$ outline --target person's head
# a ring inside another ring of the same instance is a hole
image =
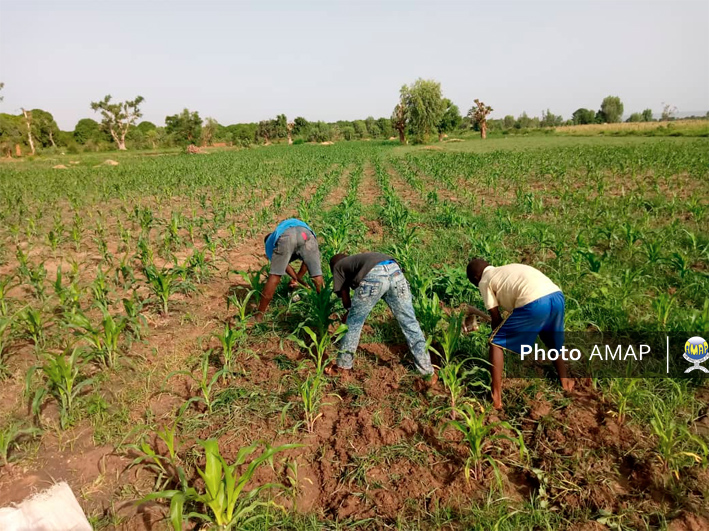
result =
[[[347,258],[348,255],[344,253],[340,253],[335,255],[330,259],[330,267],[331,271],[334,271],[334,268],[338,262],[340,262],[342,259]]]
[[[488,262],[482,259],[476,258],[470,261],[467,267],[467,276],[470,282],[477,287],[482,277],[484,271],[486,267],[491,266]]]

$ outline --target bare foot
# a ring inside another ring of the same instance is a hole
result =
[[[503,408],[501,397],[501,395],[497,395],[493,393],[492,396],[492,400],[494,409],[499,410]]]

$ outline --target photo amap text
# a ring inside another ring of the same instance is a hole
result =
[[[650,346],[646,344],[635,345],[637,346],[629,345],[624,348],[623,345],[594,345],[589,358],[590,360],[597,358],[608,361],[624,361],[631,358],[637,361],[642,361],[644,356],[650,354],[651,350]],[[582,358],[583,354],[580,349],[575,348],[569,349],[565,346],[560,349],[545,349],[536,344],[534,346],[528,345],[521,345],[521,361],[534,352],[534,361],[555,361],[559,359],[566,361],[578,361]]]

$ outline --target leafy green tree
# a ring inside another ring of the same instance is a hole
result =
[[[83,145],[90,141],[98,142],[105,139],[105,134],[101,129],[101,125],[93,119],[88,118],[80,119],[76,125],[73,134],[77,143]]]
[[[478,99],[474,100],[475,105],[469,110],[468,115],[471,119],[472,123],[478,127],[480,131],[482,140],[487,137],[487,130],[488,126],[487,121],[487,116],[493,111],[492,107],[486,105]]]
[[[0,149],[5,156],[12,157],[14,146],[22,145],[24,141],[24,123],[22,117],[8,114],[0,113]]]
[[[269,145],[272,139],[276,138],[277,134],[274,120],[264,120],[259,122],[257,129],[255,134],[257,139],[263,139],[265,145]]]
[[[212,145],[218,132],[220,126],[218,122],[214,118],[208,117],[205,121],[202,127],[201,136],[203,145],[208,146]]]
[[[443,100],[444,111],[438,124],[437,125],[439,136],[439,141],[442,141],[443,135],[451,132],[457,129],[460,125],[462,118],[458,106],[452,103],[451,99],[445,98]]]
[[[393,136],[394,131],[392,127],[392,123],[391,119],[385,118],[383,117],[376,120],[376,123],[379,128],[381,132],[381,136],[387,139]]]
[[[413,136],[416,141],[426,143],[429,139],[431,134],[437,127],[445,110],[441,90],[440,83],[433,80],[425,80],[419,77],[411,86],[403,85],[400,92],[402,102],[405,110],[406,120]]]
[[[139,107],[144,100],[143,96],[137,96],[134,100],[130,100],[120,103],[110,103],[111,96],[107,95],[104,99],[98,102],[92,102],[90,107],[95,111],[100,111],[102,116],[102,126],[109,133],[116,143],[119,150],[126,150],[125,138],[130,126],[134,124],[138,118],[142,117]]]
[[[402,97],[401,101],[394,108],[391,118],[391,127],[399,133],[399,140],[402,145],[407,143],[405,136],[408,122],[405,104]]]
[[[146,133],[157,128],[157,126],[153,123],[149,121],[142,121],[135,127],[139,130],[144,133]]]
[[[637,113],[632,113],[626,121],[627,122],[641,122],[643,121],[643,117],[641,113],[635,112]]]
[[[623,103],[619,97],[615,96],[608,96],[602,101],[600,112],[602,119],[604,123],[615,123],[620,122],[624,109]]]
[[[297,136],[305,134],[310,124],[305,118],[301,117],[296,117],[294,121],[293,134]]]
[[[540,122],[540,127],[554,127],[559,126],[563,123],[563,119],[561,115],[554,115],[548,108],[546,111],[542,111],[542,118]]]
[[[322,121],[316,122],[311,122],[308,134],[308,141],[313,142],[321,142],[330,141],[333,137],[333,131],[330,125]]]
[[[51,146],[56,147],[55,138],[59,131],[59,127],[54,119],[52,114],[41,109],[34,109],[30,111],[32,118],[32,132],[35,139],[44,147]]]
[[[506,115],[503,120],[503,128],[506,129],[510,129],[514,128],[515,123],[515,119],[513,115]]]
[[[584,108],[578,108],[572,115],[572,122],[576,125],[580,125],[591,124],[595,122],[595,113],[593,110]]]
[[[275,137],[278,138],[286,138],[288,134],[288,123],[287,118],[285,114],[277,115],[276,119],[273,124]]]
[[[653,121],[653,113],[651,109],[648,108],[642,111],[642,121],[646,122],[650,122]]]
[[[356,120],[352,123],[352,127],[354,131],[355,137],[358,139],[362,139],[367,137],[369,133],[365,121],[361,120]]]
[[[202,131],[202,121],[197,111],[191,112],[186,108],[179,114],[165,117],[166,129],[166,133],[171,136],[177,145],[196,144],[200,142]]]

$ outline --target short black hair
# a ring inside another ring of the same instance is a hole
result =
[[[268,233],[264,238],[264,244],[265,246],[266,242],[268,239],[273,233],[271,232],[272,233]]]
[[[469,263],[467,267],[467,276],[470,282],[477,286],[482,275],[486,267],[491,266],[488,262],[482,259],[478,258],[473,258]]]
[[[340,253],[335,255],[331,258],[329,263],[331,271],[333,271],[336,264],[342,260],[342,259],[347,258],[348,255],[344,253]]]

